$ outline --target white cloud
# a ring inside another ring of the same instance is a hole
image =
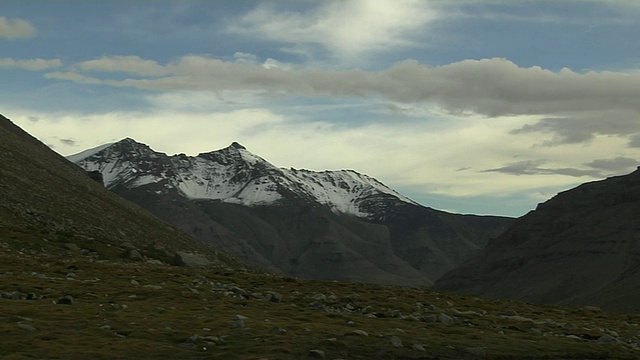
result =
[[[357,57],[369,52],[386,51],[409,45],[415,45],[411,40],[416,32],[422,32],[425,26],[439,16],[428,1],[410,0],[389,1],[383,0],[348,0],[344,1],[322,1],[303,12],[283,11],[274,4],[262,5],[238,19],[234,20],[228,30],[233,33],[245,35],[251,37],[284,43],[292,51],[309,55],[313,47],[319,45],[343,60]]]
[[[63,65],[62,61],[58,59],[37,59],[17,60],[9,58],[0,58],[0,68],[15,68],[27,70],[32,71],[41,71],[59,67]]]
[[[46,78],[67,80],[83,83],[168,91],[183,90],[216,92],[235,91],[270,94],[291,94],[297,96],[369,97],[404,104],[432,104],[446,112],[457,115],[479,114],[489,117],[520,115],[540,115],[540,121],[513,130],[512,134],[537,133],[549,134],[550,138],[540,141],[543,145],[589,142],[597,135],[629,136],[640,133],[640,126],[636,120],[640,114],[640,106],[636,94],[640,93],[640,73],[593,72],[578,73],[566,68],[556,72],[538,67],[523,68],[506,59],[498,58],[478,60],[467,60],[437,67],[433,67],[410,60],[399,62],[382,71],[309,69],[284,66],[267,67],[248,54],[238,53],[235,58],[241,63],[196,55],[184,56],[164,65],[134,56],[106,58],[82,63],[74,68],[127,73],[137,75],[127,79],[103,77],[100,73],[90,76],[78,71],[54,72],[46,74]]]
[[[98,59],[85,61],[77,64],[76,67],[82,71],[93,72],[122,73],[143,76],[158,76],[167,74],[167,69],[159,64],[155,61],[142,59],[138,56],[114,56],[106,57],[106,56]]]
[[[633,145],[640,134],[640,104],[636,96],[640,91],[640,73],[593,72],[579,73],[566,69],[556,72],[538,67],[523,68],[506,59],[467,60],[437,67],[433,67],[410,60],[397,63],[382,71],[310,69],[285,66],[267,67],[249,54],[237,53],[233,62],[199,55],[184,56],[164,65],[132,56],[128,57],[102,58],[98,61],[82,63],[74,68],[127,73],[137,75],[126,79],[105,77],[100,73],[89,76],[80,71],[55,72],[44,74],[46,78],[66,80],[82,83],[157,90],[173,93],[188,90],[189,97],[198,92],[219,102],[223,93],[233,93],[235,98],[241,91],[251,95],[253,104],[260,95],[327,96],[338,98],[369,98],[373,104],[380,101],[394,104],[393,111],[417,109],[428,107],[430,112],[437,108],[442,113],[465,117],[476,114],[486,118],[525,116],[535,115],[536,119],[522,124],[514,122],[508,132],[509,136],[531,137],[538,140],[530,146],[560,146],[564,144],[590,143],[602,135],[624,138],[627,143]],[[490,168],[501,169],[510,162],[506,161]]]
[[[640,111],[640,105],[635,95],[640,92],[640,74],[607,72],[578,73],[567,69],[555,72],[538,67],[523,68],[506,59],[498,58],[478,60],[467,60],[437,67],[433,67],[410,60],[399,62],[384,71],[305,69],[277,67],[266,68],[260,64],[235,63],[205,56],[189,55],[165,65],[134,57],[115,57],[80,63],[77,67],[81,70],[86,69],[152,75],[148,78],[112,79],[86,76],[74,71],[48,74],[48,78],[58,78],[84,83],[97,83],[115,86],[125,86],[146,89],[177,90],[249,90],[292,93],[299,95],[329,95],[339,97],[372,95],[403,103],[434,103],[453,113],[473,112],[490,116],[499,116],[521,114],[563,114],[571,112],[623,110]],[[154,77],[163,74],[167,76]]]
[[[34,37],[37,33],[37,29],[33,24],[28,21],[21,19],[13,19],[5,17],[0,17],[0,39],[21,39],[30,38]]]

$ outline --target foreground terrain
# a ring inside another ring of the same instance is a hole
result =
[[[10,240],[19,239],[22,233],[5,234],[0,241],[3,250],[0,259],[0,359],[140,358],[149,359],[304,359],[308,358],[347,359],[422,359],[475,358],[498,359],[524,358],[631,359],[640,357],[639,316],[606,314],[595,308],[571,309],[432,292],[425,289],[392,287],[366,284],[302,280],[295,278],[218,269],[199,269],[135,262],[100,261],[82,253],[82,249],[69,249],[67,256],[46,255],[30,249],[16,250]]]

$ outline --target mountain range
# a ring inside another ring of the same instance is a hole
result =
[[[280,273],[307,278],[428,286],[445,273],[480,251],[489,239],[502,233],[513,222],[512,218],[453,214],[422,206],[371,177],[352,170],[318,171],[278,168],[236,142],[225,148],[193,156],[181,154],[171,156],[152,150],[149,146],[128,138],[67,157],[87,171],[100,173],[106,187],[204,242],[213,244],[248,261]]]

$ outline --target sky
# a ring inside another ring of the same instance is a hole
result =
[[[220,149],[236,141],[278,167],[317,170],[352,169],[372,176],[425,206],[458,213],[522,216],[559,192],[583,183],[635,171],[640,158],[640,1],[480,1],[378,0],[306,1],[0,1],[0,113],[64,156],[129,137],[163,153],[195,155]]]

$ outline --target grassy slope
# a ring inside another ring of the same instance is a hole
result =
[[[0,299],[0,359],[50,358],[55,359],[84,358],[107,359],[119,358],[250,359],[305,359],[313,348],[323,350],[328,358],[369,359],[412,359],[476,357],[497,358],[637,358],[640,354],[629,345],[603,345],[594,341],[601,335],[615,331],[621,340],[633,340],[638,332],[639,317],[608,314],[589,310],[539,306],[511,301],[493,301],[470,296],[436,293],[424,289],[396,288],[364,284],[312,281],[262,274],[240,273],[221,270],[200,270],[142,263],[93,262],[90,257],[78,255],[71,250],[64,256],[26,254],[0,242],[3,252],[0,256],[0,292],[34,293],[47,296],[39,300],[18,300]],[[458,318],[454,324],[430,323],[418,320],[431,314],[444,314]],[[218,343],[201,339],[191,346],[181,345],[194,334],[222,338]],[[282,294],[282,303],[267,301],[268,290]],[[75,299],[72,305],[56,304],[57,298],[69,294]],[[234,327],[237,315],[248,317],[245,327]],[[390,336],[398,336],[404,347],[394,347],[390,341]],[[413,344],[423,344],[426,351],[411,348]],[[353,330],[364,330],[369,336],[353,334]],[[519,316],[507,316],[509,311],[515,311]],[[583,339],[569,338],[565,335],[575,335]]]

